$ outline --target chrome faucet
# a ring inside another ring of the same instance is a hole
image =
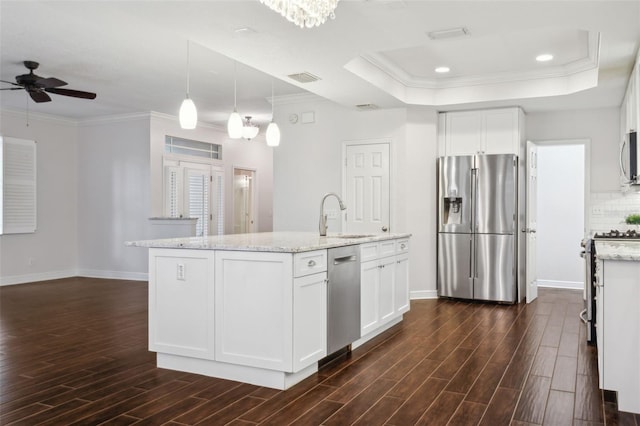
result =
[[[324,204],[326,199],[330,196],[334,196],[338,201],[341,210],[345,210],[346,207],[341,199],[337,194],[332,192],[333,193],[328,193],[323,196],[320,206],[320,215],[319,228],[320,236],[326,236],[327,232],[327,216],[324,212]]]

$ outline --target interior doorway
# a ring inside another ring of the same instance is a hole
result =
[[[364,140],[362,141],[347,141],[343,143],[343,156],[344,172],[342,178],[342,191],[347,208],[346,213],[343,217],[343,232],[380,234],[391,231],[390,219],[390,184],[391,144],[389,140]]]
[[[255,232],[256,226],[256,214],[255,209],[257,205],[255,198],[256,194],[255,188],[256,182],[256,171],[251,169],[238,168],[234,168],[233,185],[233,232],[234,234]]]
[[[528,272],[527,284],[531,283],[537,287],[569,288],[582,290],[584,286],[583,260],[578,256],[580,240],[585,236],[588,225],[589,165],[589,140],[536,141],[532,143],[536,149],[536,163],[537,185],[535,201],[527,203],[527,215],[536,218],[534,229],[527,229],[535,233],[535,244],[527,247],[528,254],[535,255],[536,262]]]

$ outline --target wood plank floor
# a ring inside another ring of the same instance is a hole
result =
[[[585,345],[584,330],[577,316],[582,307],[581,292],[541,289],[539,299],[530,305],[511,306],[438,300],[413,301],[404,321],[286,392],[235,382],[155,368],[155,355],[147,351],[147,284],[143,282],[74,278],[0,288],[0,425],[68,425],[123,424],[286,425],[478,425],[596,425],[605,423],[640,426],[640,416],[608,411],[606,416],[597,382],[596,349]]]

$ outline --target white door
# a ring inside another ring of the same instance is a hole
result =
[[[196,225],[196,236],[205,236],[211,234],[211,223],[212,219],[211,208],[211,189],[210,184],[212,180],[210,168],[206,167],[200,168],[194,168],[188,167],[184,169],[186,190],[184,194],[185,198],[184,204],[187,217],[198,218]]]
[[[347,143],[345,151],[345,172],[343,176],[343,191],[347,208],[345,216],[343,231],[351,233],[382,233],[390,231],[390,143],[356,144],[351,145]]]
[[[522,234],[526,241],[526,300],[528,304],[537,298],[537,278],[536,273],[537,269],[536,262],[536,237],[537,215],[537,161],[538,149],[537,145],[530,141],[527,141],[527,178],[526,193],[527,200],[525,228]]]
[[[255,195],[255,171],[251,170],[234,168],[234,229],[234,233],[250,233],[255,231],[255,205],[254,201]]]

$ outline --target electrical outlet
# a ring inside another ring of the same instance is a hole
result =
[[[180,280],[184,281],[186,279],[185,276],[185,265],[183,264],[177,264],[177,279]]]

